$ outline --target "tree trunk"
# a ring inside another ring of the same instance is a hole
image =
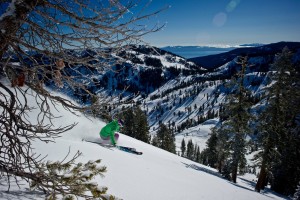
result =
[[[235,184],[236,182],[237,177],[238,165],[234,165],[232,171],[232,180]]]
[[[222,163],[224,162],[220,161],[218,163],[218,170],[220,174],[222,171],[222,167],[223,167]]]
[[[260,190],[265,188],[267,175],[267,169],[266,171],[265,161],[263,160],[260,171],[258,180],[255,187],[255,191],[260,192]]]

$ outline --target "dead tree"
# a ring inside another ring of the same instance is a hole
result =
[[[104,191],[97,191],[95,186],[87,185],[84,178],[77,170],[91,170],[92,163],[79,166],[74,163],[79,153],[68,161],[57,162],[50,164],[32,150],[32,141],[37,139],[46,142],[51,142],[62,133],[71,129],[77,124],[71,124],[64,127],[56,127],[51,121],[57,117],[52,114],[51,105],[62,104],[66,110],[86,112],[92,109],[100,111],[107,102],[89,91],[82,82],[76,80],[83,77],[87,80],[91,80],[91,76],[81,74],[77,69],[81,66],[85,66],[91,73],[101,71],[116,64],[115,55],[127,48],[129,44],[137,44],[141,42],[141,36],[151,32],[158,31],[161,27],[154,25],[151,29],[144,26],[148,19],[162,10],[147,13],[148,4],[136,6],[140,1],[130,1],[125,5],[117,0],[50,0],[2,0],[0,4],[5,11],[0,17],[0,127],[0,176],[13,177],[21,177],[27,180],[53,197],[58,194],[65,195],[75,195],[87,198],[85,191],[91,191],[93,196],[102,195]],[[59,96],[47,89],[45,83],[50,81],[54,82],[57,89],[67,87],[74,89],[80,89],[91,95],[92,103],[88,106],[81,106],[76,104],[64,97]],[[35,120],[29,119],[27,114],[34,109],[28,105],[28,96],[34,96],[39,113]],[[57,170],[63,170],[77,173],[77,178],[63,177],[53,173]],[[77,78],[65,73],[66,68],[70,71],[75,71]],[[93,176],[101,174],[105,169],[93,172]],[[74,189],[73,183],[77,184],[77,190]],[[88,56],[82,56],[82,52],[86,52]],[[86,189],[79,190],[82,185]]]

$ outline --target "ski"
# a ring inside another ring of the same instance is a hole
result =
[[[124,151],[129,153],[138,154],[136,155],[141,155],[144,153],[137,151],[135,150],[137,149],[130,147],[121,146],[117,146],[115,147],[122,151]]]

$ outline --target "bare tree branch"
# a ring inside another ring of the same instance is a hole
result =
[[[54,196],[58,193],[64,195],[74,194],[78,196],[89,197],[83,192],[88,190],[92,192],[94,197],[106,191],[96,191],[95,187],[87,184],[84,180],[77,184],[74,176],[73,182],[59,174],[54,173],[55,169],[63,168],[68,171],[82,167],[83,166],[75,166],[74,160],[79,156],[79,152],[69,161],[45,165],[44,158],[34,153],[32,146],[32,140],[40,140],[46,142],[52,142],[63,133],[73,128],[77,124],[72,124],[61,127],[55,127],[54,120],[59,117],[52,113],[59,103],[67,110],[74,113],[78,111],[89,114],[96,114],[104,111],[104,107],[110,103],[110,99],[105,99],[89,90],[85,83],[92,81],[93,75],[107,69],[119,62],[121,58],[116,59],[115,55],[129,47],[128,44],[136,44],[142,42],[141,37],[146,34],[160,30],[162,26],[153,25],[152,29],[138,23],[144,23],[147,19],[163,10],[147,13],[148,4],[141,5],[139,0],[129,1],[125,4],[117,0],[22,0],[0,1],[2,7],[6,6],[6,10],[0,17],[0,137],[0,175],[6,174],[9,180],[10,175],[22,177],[27,180],[32,180],[35,186]],[[77,104],[65,97],[57,95],[51,91],[62,89],[67,90],[80,91],[89,97],[90,101],[88,105]],[[29,113],[35,110],[39,110],[36,119],[29,118]],[[77,194],[74,189],[84,185],[84,189]],[[93,176],[100,174],[106,170],[96,170]],[[30,99],[34,99],[36,107],[31,107]],[[86,163],[86,170],[94,165]]]

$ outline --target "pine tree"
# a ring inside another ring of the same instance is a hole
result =
[[[198,146],[197,144],[194,144],[194,148],[193,152],[194,154],[193,155],[193,159],[191,160],[195,161],[196,159]]]
[[[134,129],[135,134],[135,138],[144,142],[149,143],[150,143],[150,139],[149,128],[150,130],[148,123],[146,114],[142,111],[140,107],[137,107],[135,110],[135,115],[134,119],[135,131]]]
[[[218,138],[216,147],[217,157],[217,163],[216,165],[219,172],[225,176],[226,176],[226,168],[224,171],[224,168],[228,162],[228,158],[230,154],[230,148],[231,144],[230,137],[230,133],[228,129],[226,129],[222,124],[220,127],[216,129],[217,135]]]
[[[188,159],[193,160],[194,150],[194,145],[192,141],[193,140],[189,140],[187,145],[187,149],[186,156]]]
[[[275,163],[271,170],[273,176],[271,182],[271,189],[279,193],[286,195],[293,195],[300,179],[300,168],[299,170],[300,162],[300,152],[299,148],[300,144],[300,138],[299,134],[300,128],[297,133],[293,133],[289,130],[289,135],[287,139],[279,150],[280,156],[279,158],[280,162]]]
[[[123,112],[122,118],[124,122],[123,128],[122,129],[122,133],[131,137],[135,137],[135,129],[136,127],[134,125],[135,121],[135,117],[134,114],[133,109],[127,109],[127,110]]]
[[[183,137],[181,144],[181,156],[184,157],[185,157],[186,145],[184,138]]]
[[[216,148],[218,139],[216,131],[216,128],[212,128],[211,131],[210,137],[207,141],[206,143],[207,147],[207,161],[209,166],[214,167],[216,165],[217,161],[217,152]]]
[[[201,153],[200,152],[200,148],[198,145],[195,152],[195,157],[194,161],[200,163]]]
[[[249,122],[251,116],[249,112],[251,104],[249,102],[247,98],[249,92],[248,92],[244,86],[244,78],[247,65],[247,57],[239,57],[239,61],[238,64],[241,64],[241,70],[238,75],[238,78],[233,77],[231,83],[234,87],[233,88],[234,92],[227,97],[229,100],[225,106],[225,112],[229,119],[224,123],[227,126],[229,126],[233,135],[232,138],[231,152],[232,150],[231,157],[231,170],[232,180],[235,184],[236,182],[239,164],[245,159],[245,141],[246,135],[250,133]]]
[[[290,65],[281,66],[286,70],[284,76],[288,75],[285,82],[285,89],[283,94],[283,97],[286,101],[283,106],[287,106],[284,115],[286,116],[284,126],[286,132],[282,132],[280,135],[280,140],[277,146],[280,157],[279,158],[280,162],[276,162],[272,170],[273,179],[271,183],[271,188],[277,192],[287,195],[292,195],[294,192],[300,179],[300,158],[299,160],[300,154],[300,91],[300,66],[299,62],[297,63],[293,63],[293,56],[290,60]],[[282,54],[289,51],[286,47]]]
[[[271,188],[280,193],[291,194],[298,182],[300,170],[296,167],[300,164],[297,158],[300,154],[297,146],[300,144],[299,131],[294,132],[299,125],[296,121],[296,117],[300,114],[299,101],[299,77],[291,61],[292,54],[286,47],[276,58],[272,67],[275,72],[273,79],[275,83],[270,87],[268,95],[269,99],[267,106],[264,112],[262,112],[259,118],[260,124],[259,128],[260,132],[259,137],[259,142],[262,147],[262,151],[255,157],[260,160],[260,171],[258,181],[255,188],[258,192],[265,187],[268,174],[271,170],[273,177]]]
[[[229,139],[229,131],[231,130],[227,130],[224,126],[220,125],[222,126],[216,126],[211,129],[211,135],[206,144],[207,148],[205,149],[206,153],[206,161],[209,165],[217,168],[219,172],[223,174],[223,169],[225,164],[228,160],[229,153],[230,149],[230,145],[231,141]]]
[[[171,130],[165,125],[162,122],[159,126],[156,137],[157,143],[157,147],[163,149],[172,153],[176,153],[175,137]]]
[[[207,162],[207,158],[208,150],[209,149],[205,148],[201,151],[200,156],[200,163],[202,163],[204,165],[208,165]]]
[[[147,118],[146,114],[143,112],[139,106],[136,106],[138,107],[127,109],[127,110],[123,112],[121,117],[124,121],[124,125],[122,129],[122,133],[124,133],[124,134],[132,137],[150,144],[149,124],[148,126]]]

